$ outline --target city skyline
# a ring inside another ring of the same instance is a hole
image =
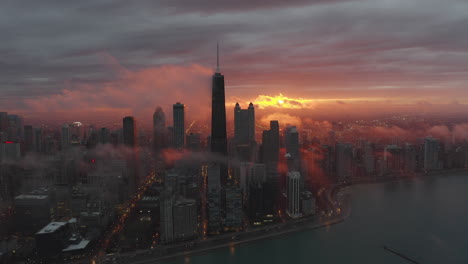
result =
[[[295,263],[394,263],[398,260],[416,263],[466,263],[467,211],[463,209],[468,198],[468,94],[466,90],[468,66],[468,36],[464,34],[468,11],[468,3],[458,0],[441,3],[435,0],[418,0],[248,1],[160,1],[88,0],[66,3],[54,0],[7,1],[0,14],[0,73],[0,264],[21,263],[107,264],[114,263]]]

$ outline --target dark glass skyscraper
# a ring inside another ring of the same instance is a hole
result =
[[[262,139],[263,149],[263,162],[268,166],[272,163],[277,164],[279,160],[279,125],[278,121],[274,120],[273,120],[271,121],[270,122],[270,130],[267,130],[263,131]]]
[[[224,75],[221,74],[219,70],[219,47],[217,50],[217,68],[215,73],[212,78],[212,117],[211,140],[211,151],[223,155],[227,155],[226,115],[225,106],[225,96]]]
[[[250,103],[248,109],[241,109],[239,104],[237,102],[234,111],[234,139],[236,144],[249,144],[255,141],[255,116],[254,107],[252,103]]]
[[[225,99],[225,95],[224,76],[220,73],[219,66],[219,47],[217,44],[217,67],[215,73],[212,78],[212,121],[211,126],[211,152],[215,153],[222,156],[227,156],[227,143],[226,120]],[[220,176],[222,187],[226,184],[228,177],[228,171],[227,160],[219,164],[220,168]]]
[[[132,116],[128,116],[123,119],[123,140],[125,145],[131,147],[135,147],[136,145],[136,136],[135,121],[133,117]]]
[[[174,131],[174,146],[176,149],[180,149],[184,148],[185,132],[184,124],[185,120],[184,115],[184,111],[185,105],[178,102],[177,103],[173,105],[173,119],[174,127],[173,125]]]
[[[153,148],[155,152],[159,152],[162,149],[166,147],[166,137],[167,133],[166,122],[165,114],[162,108],[158,106],[155,111],[153,115]]]

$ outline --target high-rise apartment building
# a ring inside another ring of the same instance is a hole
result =
[[[185,105],[180,103],[181,102],[177,102],[177,103],[173,105],[173,122],[174,136],[173,138],[174,142],[174,146],[176,149],[180,149],[184,148],[185,142],[185,125],[184,127],[185,119]]]

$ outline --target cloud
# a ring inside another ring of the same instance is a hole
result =
[[[29,111],[44,112],[79,112],[90,113],[103,111],[108,112],[119,112],[134,115],[150,115],[156,105],[164,106],[169,114],[173,103],[179,102],[189,102],[187,114],[200,117],[209,115],[210,95],[210,87],[209,83],[211,70],[198,65],[182,66],[171,65],[147,68],[136,71],[130,71],[116,64],[114,68],[118,69],[118,76],[116,80],[96,84],[92,83],[69,82],[66,89],[57,94],[25,100],[24,105]]]
[[[276,112],[278,113],[274,113],[267,115],[263,116],[260,120],[260,125],[264,126],[265,127],[269,127],[270,121],[273,120],[278,120],[280,125],[280,126],[284,126],[288,125],[300,127],[302,123],[300,118],[286,113],[282,113]]]
[[[85,0],[66,4],[56,0],[32,1],[18,1],[6,0],[0,11],[0,93],[0,103],[6,111],[31,106],[23,102],[38,100],[44,102],[43,97],[74,97],[76,83],[96,88],[93,93],[99,93],[111,83],[118,83],[122,76],[104,60],[102,54],[108,54],[132,74],[162,67],[188,67],[195,64],[207,69],[215,65],[215,39],[221,43],[221,68],[226,77],[227,97],[255,98],[260,94],[267,95],[286,94],[291,98],[335,99],[357,98],[364,100],[375,98],[388,99],[401,104],[422,100],[437,104],[457,100],[461,104],[468,103],[466,91],[468,64],[468,36],[466,32],[468,2],[453,0],[443,2],[434,0],[394,1],[377,0],[329,1],[307,1],[303,0],[285,1],[221,1],[207,0],[191,3],[184,1],[127,1]],[[304,107],[304,101],[287,101],[291,107]],[[137,108],[148,103],[133,100]],[[35,10],[25,17],[24,10]],[[67,110],[72,101],[62,106]],[[111,108],[121,108],[118,103]]]

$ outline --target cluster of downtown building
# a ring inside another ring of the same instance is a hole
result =
[[[234,138],[228,140],[226,129],[226,114],[224,88],[224,76],[217,71],[213,77],[212,132],[204,143],[200,134],[186,133],[185,105],[178,102],[173,105],[173,126],[167,126],[164,112],[159,106],[154,113],[152,136],[147,136],[137,133],[136,119],[131,116],[123,117],[121,129],[98,128],[84,125],[80,122],[64,124],[58,129],[35,128],[29,125],[24,125],[21,117],[4,112],[0,113],[0,165],[1,229],[0,260],[22,258],[68,258],[88,254],[92,248],[99,247],[100,240],[123,212],[131,214],[130,220],[142,223],[149,228],[150,236],[137,242],[133,239],[120,240],[117,247],[126,249],[176,243],[225,233],[242,231],[248,226],[259,226],[278,222],[283,217],[297,218],[315,214],[315,199],[310,191],[305,187],[299,164],[299,137],[295,127],[290,127],[286,135],[288,150],[287,188],[281,184],[278,169],[280,158],[280,131],[278,121],[271,121],[271,129],[263,131],[262,143],[258,144],[255,139],[255,110],[252,103],[244,110],[237,104],[234,109]],[[187,154],[172,162],[167,160],[167,154]],[[148,187],[148,175],[153,175],[155,179]],[[146,237],[147,233],[132,234],[137,237]],[[128,200],[136,200],[135,204],[128,204]]]
[[[211,133],[205,142],[198,133],[187,133],[184,103],[173,104],[173,125],[168,127],[164,111],[159,106],[154,113],[152,135],[146,136],[137,133],[135,120],[132,116],[124,117],[120,129],[86,127],[79,122],[63,125],[60,129],[47,131],[23,124],[21,117],[0,112],[0,195],[2,203],[1,234],[5,238],[17,233],[21,238],[34,237],[36,242],[27,249],[25,240],[11,244],[4,238],[0,251],[7,254],[21,244],[25,256],[35,255],[46,258],[82,254],[99,241],[121,212],[131,212],[131,220],[147,226],[150,234],[146,240],[141,238],[148,234],[136,233],[132,239],[118,240],[119,248],[145,247],[189,241],[217,235],[304,217],[310,217],[328,210],[326,201],[321,203],[316,191],[325,184],[331,184],[362,178],[373,178],[417,173],[450,168],[465,168],[468,163],[468,149],[432,138],[421,138],[418,143],[384,144],[359,139],[351,143],[342,142],[335,131],[330,131],[327,139],[321,142],[302,133],[294,126],[279,127],[281,120],[271,120],[269,129],[262,131],[260,141],[256,140],[255,106],[251,103],[243,109],[238,103],[234,108],[234,137],[227,139],[224,77],[218,70],[213,76]],[[180,154],[180,158],[168,162],[168,156]],[[156,180],[148,186],[148,176],[153,174]],[[123,208],[129,200],[136,197],[136,203]],[[31,153],[35,157],[34,162],[28,162]]]

